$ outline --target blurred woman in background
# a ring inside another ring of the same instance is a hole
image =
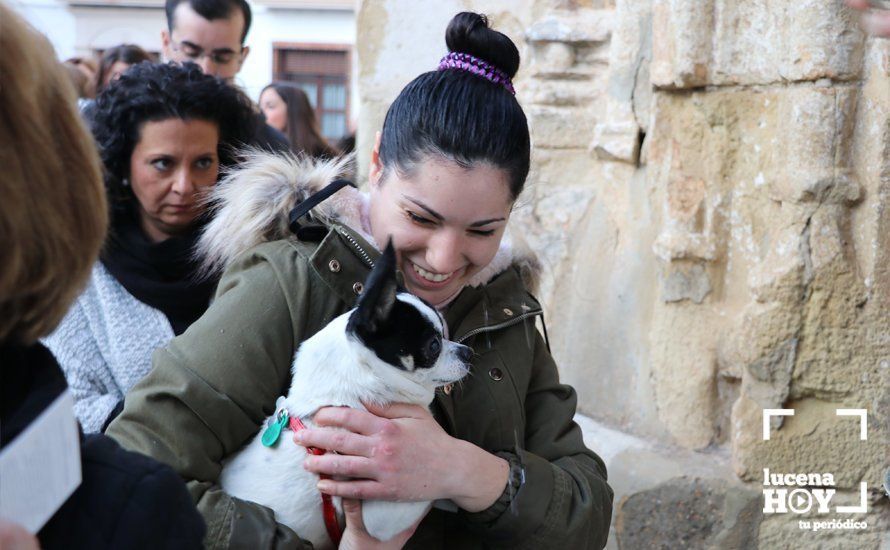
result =
[[[104,90],[111,82],[115,80],[131,66],[144,61],[153,61],[151,55],[137,45],[127,44],[123,44],[103,51],[100,61],[97,76],[97,92]]]
[[[97,62],[91,58],[72,57],[64,61],[63,65],[67,72],[77,94],[79,104],[83,104],[95,98],[97,91],[96,87],[98,67]]]
[[[269,125],[285,134],[289,139],[292,150],[296,153],[302,153],[312,157],[325,158],[334,158],[341,153],[322,136],[317,118],[306,93],[299,87],[289,83],[275,82],[265,87],[260,96],[260,106]]]

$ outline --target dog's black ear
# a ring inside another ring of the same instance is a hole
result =
[[[377,331],[380,326],[389,316],[395,303],[398,290],[396,274],[396,254],[390,237],[385,249],[375,265],[364,285],[364,289],[358,301],[357,310],[350,320],[350,324],[357,323],[365,333],[372,333]]]

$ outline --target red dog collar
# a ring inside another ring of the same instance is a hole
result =
[[[342,535],[336,512],[331,495],[321,493],[322,500],[323,516],[327,532],[336,547],[339,545]],[[289,428],[295,433],[307,428],[297,416],[290,416],[288,420]],[[322,455],[326,454],[326,450],[313,447],[305,447],[308,453],[314,455]],[[330,479],[330,475],[320,474],[320,479]]]

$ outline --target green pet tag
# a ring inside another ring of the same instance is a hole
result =
[[[276,420],[271,422],[263,433],[261,440],[262,444],[267,447],[271,447],[275,445],[279,439],[282,431],[288,422],[288,413],[286,409],[281,409],[278,414]]]

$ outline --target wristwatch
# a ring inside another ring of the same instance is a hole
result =
[[[509,462],[508,480],[502,493],[498,499],[488,508],[482,511],[475,513],[468,513],[467,515],[472,521],[480,523],[490,523],[498,519],[511,505],[516,496],[525,482],[525,469],[518,454],[510,451],[501,451],[492,453]]]

